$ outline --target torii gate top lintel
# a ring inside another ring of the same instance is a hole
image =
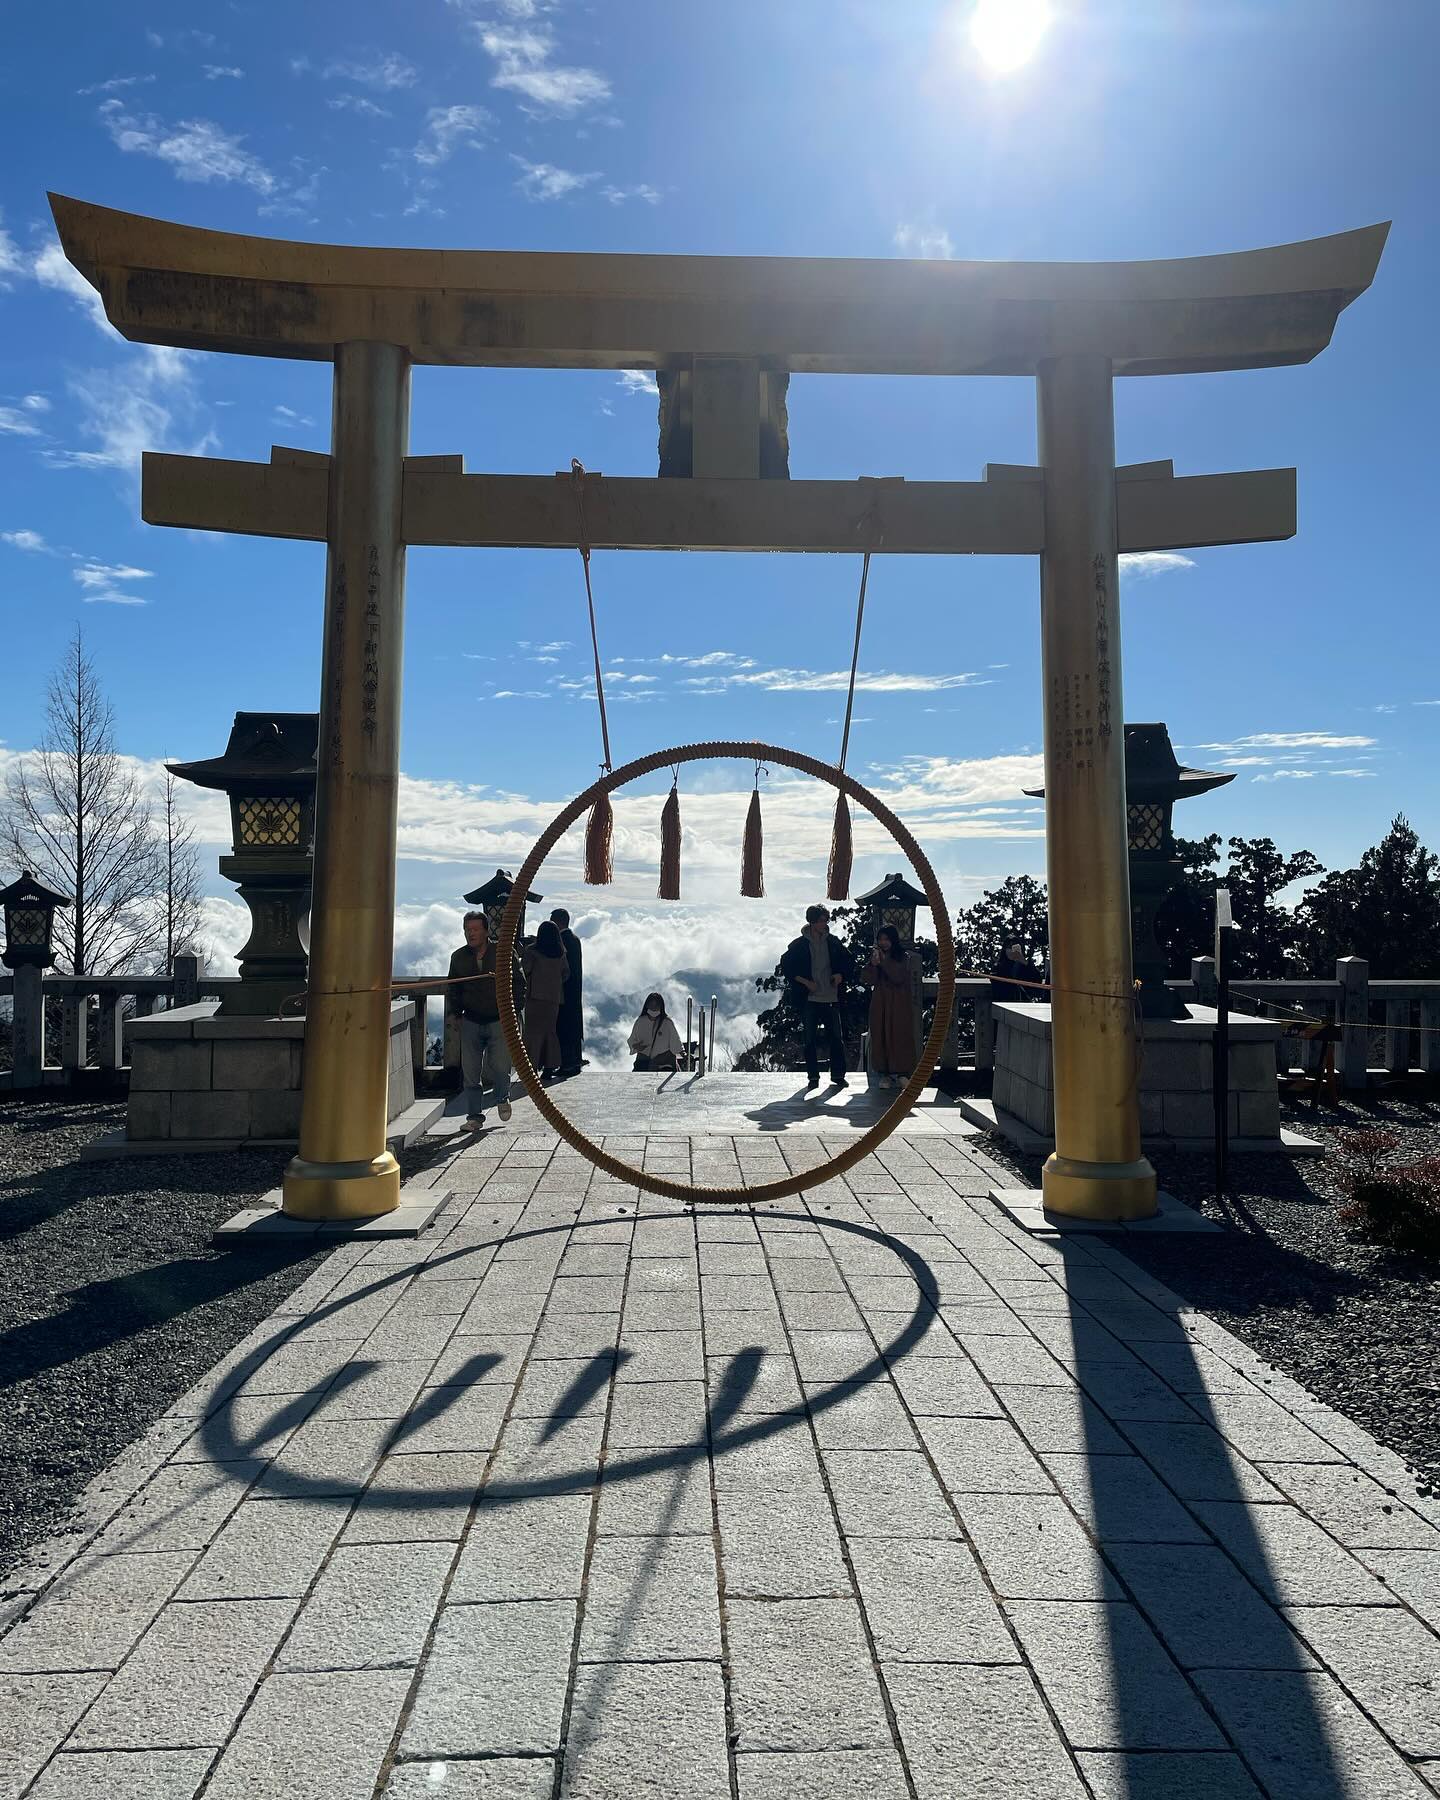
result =
[[[190,227],[51,194],[51,205],[66,256],[101,293],[111,324],[133,342],[327,361],[339,342],[393,342],[419,364],[599,368],[664,367],[693,356],[761,359],[789,372],[1034,375],[1041,361],[1070,353],[1103,352],[1117,374],[1174,374],[1307,362],[1328,344],[1339,312],[1371,284],[1390,226],[1381,224],[1283,246],[1195,258],[1113,263],[1041,263],[388,249],[304,243]]]

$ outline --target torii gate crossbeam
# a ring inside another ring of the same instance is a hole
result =
[[[276,451],[270,465],[147,457],[143,507],[150,522],[315,539],[328,543],[311,963],[299,1153],[285,1175],[285,1211],[306,1218],[372,1217],[398,1204],[400,1175],[384,1144],[394,885],[405,544],[574,546],[570,500],[549,476],[465,475],[458,458],[407,457],[411,364],[654,369],[687,384],[694,462],[685,477],[590,482],[586,525],[597,547],[1040,554],[1056,1147],[1043,1176],[1050,1210],[1106,1220],[1147,1216],[1155,1207],[1155,1176],[1140,1147],[1132,989],[1117,576],[1118,552],[1282,538],[1294,533],[1293,470],[1175,479],[1168,464],[1114,467],[1112,379],[1305,363],[1327,345],[1339,313],[1373,281],[1388,225],[1253,252],[1160,263],[1026,264],[384,250],[292,243],[199,230],[51,196],[65,255],[101,293],[110,322],[132,341],[335,363],[331,455]],[[756,440],[773,431],[790,373],[1030,375],[1038,384],[1040,469],[990,468],[983,483],[792,482],[765,477]]]

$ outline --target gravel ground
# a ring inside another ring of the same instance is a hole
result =
[[[212,1230],[250,1197],[278,1184],[285,1156],[259,1152],[78,1162],[79,1147],[123,1121],[123,1104],[87,1101],[20,1101],[0,1097],[0,1573],[31,1544],[63,1527],[66,1512],[77,1493],[282,1300],[324,1253],[215,1253],[208,1247]]]
[[[1343,1156],[1333,1153],[1317,1159],[1241,1155],[1231,1159],[1231,1193],[1217,1201],[1209,1156],[1153,1156],[1161,1185],[1203,1213],[1232,1227],[1224,1236],[1129,1237],[1122,1244],[1126,1254],[1192,1304],[1213,1316],[1260,1354],[1403,1457],[1421,1479],[1440,1491],[1440,1261],[1367,1244],[1337,1216],[1345,1198]],[[1315,1114],[1307,1108],[1284,1112],[1286,1125],[1332,1145],[1340,1132],[1371,1127],[1401,1133],[1406,1161],[1440,1153],[1440,1099],[1397,1089]],[[991,1138],[986,1153],[1038,1185],[1039,1163],[1004,1150]]]

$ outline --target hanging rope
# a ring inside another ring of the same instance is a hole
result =
[[[584,495],[585,470],[579,458],[572,458],[570,478],[575,495],[577,512],[577,544],[582,562],[593,657],[595,683],[602,738],[603,759],[600,765],[602,776],[611,773],[612,762],[590,566],[590,549],[586,527]],[[609,885],[613,878],[613,810],[607,790],[597,798],[587,821],[585,836],[584,882],[590,885]]]
[[[837,794],[832,832],[832,842],[827,874],[827,898],[833,902],[848,900],[853,861],[853,843],[851,819],[847,797],[843,789]],[[838,766],[842,774],[845,769],[852,718],[871,552],[868,548],[864,551],[841,748]]]
[[[763,875],[763,830],[758,782],[761,772],[767,772],[758,761],[755,766],[755,783],[748,809],[743,840],[740,890],[742,897],[763,898],[765,893]]]
[[[672,767],[672,787],[662,810],[660,831],[661,847],[658,898],[677,901],[680,897],[681,826],[678,794],[679,764]]]

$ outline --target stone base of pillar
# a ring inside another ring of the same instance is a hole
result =
[[[1139,1091],[1142,1143],[1147,1150],[1208,1153],[1214,1146],[1213,1045],[1218,1016],[1213,1008],[1192,1004],[1187,1019],[1146,1019],[1140,1051]],[[1026,1153],[1047,1155],[1055,1149],[1051,1045],[1051,1007],[1047,1004],[1000,1003],[995,1006],[996,1040],[992,1095],[988,1101],[963,1098],[958,1103],[966,1119],[1002,1136]],[[1281,1127],[1275,1046],[1285,1030],[1282,1022],[1230,1016],[1228,1113],[1231,1151],[1238,1153],[1321,1154],[1322,1145]]]
[[[298,1144],[304,1017],[262,1018],[220,1016],[218,1001],[208,1000],[130,1022],[131,1069],[126,1128],[86,1147],[85,1158],[173,1151],[228,1150],[247,1146],[292,1149]],[[412,1056],[413,1000],[396,1000],[391,1004],[387,1133],[390,1152],[418,1140],[445,1109],[443,1097],[416,1101]]]

